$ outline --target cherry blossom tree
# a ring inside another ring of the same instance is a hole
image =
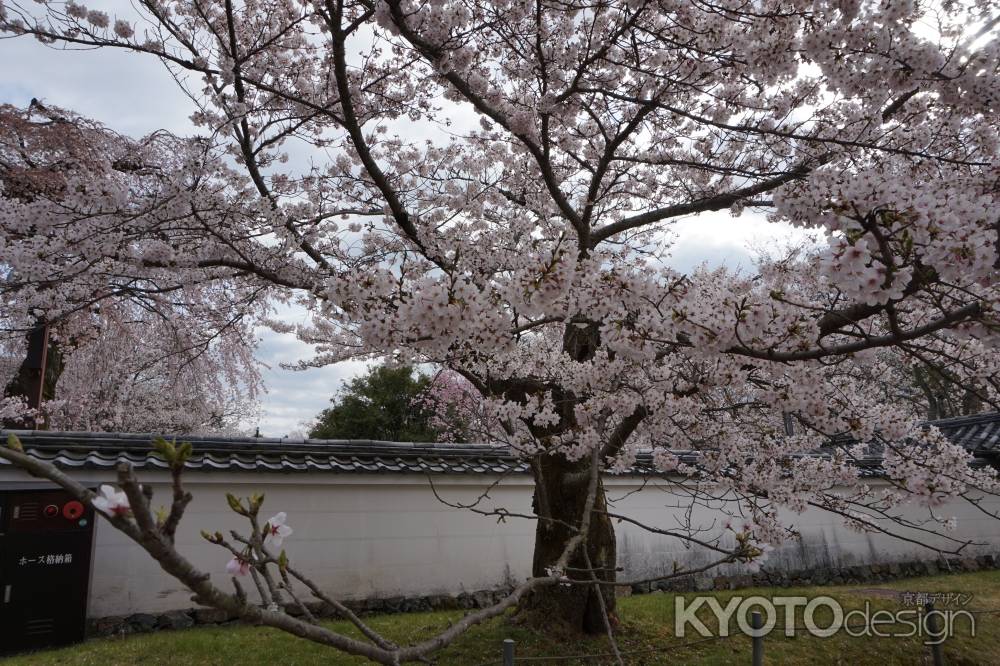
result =
[[[252,410],[260,380],[253,354],[252,316],[265,307],[261,287],[234,279],[231,273],[213,274],[182,267],[175,273],[173,254],[189,252],[195,239],[189,229],[170,228],[179,198],[197,188],[195,172],[170,172],[187,168],[180,150],[204,151],[195,144],[160,133],[137,142],[74,114],[34,101],[28,109],[0,106],[0,201],[2,264],[0,332],[0,380],[6,387],[4,399],[13,412],[4,421],[25,423],[24,398],[33,382],[24,344],[44,326],[48,360],[42,384],[42,415],[26,420],[65,429],[165,430],[175,432],[233,427]]]
[[[52,325],[49,336],[61,338],[49,344],[49,374],[53,385],[36,421],[50,429],[94,431],[193,433],[235,433],[246,429],[256,414],[260,377],[254,355],[255,345],[251,330],[231,330],[213,340],[199,336],[199,322],[178,315],[168,319],[147,312],[127,301],[108,301],[95,313],[79,314]],[[24,364],[25,354],[19,338],[5,341],[7,367]],[[8,399],[14,399],[16,391],[8,390]],[[58,373],[52,370],[52,363],[58,363]]]
[[[205,241],[185,254],[156,245],[142,267],[169,282],[187,269],[233,272],[285,292],[313,313],[311,325],[293,329],[319,350],[312,365],[390,354],[403,363],[440,363],[474,385],[499,426],[494,436],[531,461],[536,539],[532,577],[499,605],[461,621],[437,638],[405,649],[368,634],[364,643],[253,605],[211,586],[172,546],[172,526],[184,511],[182,490],[165,524],[156,523],[129,469],[119,475],[135,516],[111,520],[209,604],[387,664],[423,657],[471,625],[517,605],[524,620],[613,633],[616,540],[601,474],[629,467],[641,449],[652,448],[659,471],[685,480],[691,490],[729,496],[746,519],[733,546],[681,530],[657,530],[716,551],[720,562],[751,562],[794,533],[777,512],[817,507],[840,515],[853,527],[906,537],[903,528],[935,533],[947,527],[934,512],[920,524],[901,519],[898,508],[914,502],[930,507],[996,490],[995,473],[971,465],[970,455],[885,396],[882,378],[898,361],[949,366],[972,387],[992,384],[998,331],[999,21],[992,1],[763,0],[707,3],[684,0],[584,2],[439,0],[226,0],[138,0],[136,16],[111,16],[83,5],[2,1],[3,28],[61,47],[102,47],[161,59],[200,106],[192,118],[207,134],[189,160],[225,149],[234,167],[214,165],[193,206],[140,220],[184,228]],[[681,274],[667,264],[663,232],[679,217],[729,210],[736,224],[750,214],[824,234],[818,251],[762,264],[753,275],[708,268]],[[255,503],[230,505],[250,520],[251,571],[292,569],[263,544]],[[888,491],[864,483],[857,461],[878,440]],[[11,449],[1,455],[90,498],[65,475]],[[53,268],[21,252],[17,271],[44,274]],[[94,256],[120,258],[102,237],[90,243]],[[133,226],[117,217],[107,231],[128,236]],[[286,155],[312,149],[314,158],[303,166]],[[479,116],[475,128],[450,122],[470,112]],[[221,546],[245,552],[220,535],[208,535]],[[96,206],[101,193],[87,193],[78,201]]]

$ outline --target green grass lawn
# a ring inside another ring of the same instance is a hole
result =
[[[90,640],[69,648],[21,655],[3,662],[11,666],[34,666],[43,664],[176,666],[223,664],[246,666],[284,664],[320,665],[358,664],[364,662],[270,629],[235,625]],[[679,639],[673,635],[674,594],[656,593],[620,599],[621,629],[618,641],[630,664],[751,664],[751,640],[744,635],[662,653],[638,652],[697,639],[696,635]],[[954,592],[974,595],[964,609],[1000,609],[1000,571],[975,573],[921,578],[856,586],[799,588],[760,588],[713,594],[724,605],[731,596],[829,595],[838,599],[845,609],[862,608],[867,600],[876,608],[901,609],[898,592]],[[930,654],[920,638],[853,638],[841,633],[827,639],[805,634],[787,638],[777,629],[765,638],[765,663],[787,665],[840,664],[861,665],[930,664]],[[538,656],[607,653],[609,648],[606,638],[553,640],[501,618],[474,629],[438,656],[438,664],[476,665],[499,660],[501,640],[509,638],[516,640],[518,656]],[[976,637],[971,637],[966,623],[960,623],[958,634],[943,643],[946,665],[1000,664],[1000,613],[976,615]],[[372,626],[398,642],[410,642],[434,633],[461,615],[460,611],[379,616],[368,619]],[[565,659],[546,663],[567,665],[613,663],[606,659]],[[351,631],[344,623],[330,623],[339,631]],[[779,612],[778,627],[784,623]]]

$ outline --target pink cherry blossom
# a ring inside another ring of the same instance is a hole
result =
[[[110,23],[110,19],[107,13],[101,11],[91,10],[87,12],[86,20],[97,28],[107,28]]]
[[[234,556],[226,565],[226,572],[233,576],[247,576],[250,571],[250,564],[249,560]]]
[[[128,39],[134,35],[134,30],[132,26],[129,22],[120,19],[115,21],[114,26],[114,31],[117,36],[124,39]]]

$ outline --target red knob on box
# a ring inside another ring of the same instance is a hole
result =
[[[80,518],[84,512],[84,507],[81,502],[74,500],[64,505],[62,511],[63,517],[69,520],[74,520]]]
[[[55,505],[47,505],[43,510],[45,517],[52,518],[58,516],[59,512],[59,508]]]

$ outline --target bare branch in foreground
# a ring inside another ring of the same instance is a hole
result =
[[[537,587],[568,582],[556,572],[564,569],[573,552],[584,543],[596,494],[598,473],[595,465],[588,494],[585,518],[578,532],[567,544],[552,575],[528,578],[498,603],[465,616],[434,637],[406,647],[387,647],[393,644],[369,629],[365,634],[375,645],[345,636],[305,619],[298,619],[283,612],[264,609],[250,603],[235,578],[236,594],[228,594],[213,584],[210,575],[201,571],[176,550],[172,541],[157,523],[143,490],[130,464],[123,463],[118,466],[118,481],[130,502],[132,517],[102,515],[116,528],[152,556],[164,571],[192,590],[195,602],[226,611],[247,622],[270,626],[302,638],[380,663],[393,665],[422,660],[428,655],[449,645],[471,627],[498,616],[516,604],[527,593]],[[2,447],[0,457],[34,476],[53,482],[90,507],[96,495],[53,465],[15,448]],[[330,604],[356,625],[364,623],[340,603]],[[289,570],[291,574],[315,592],[320,590],[303,575]],[[260,551],[267,562],[274,562],[273,553]],[[334,601],[326,595],[324,601]]]

